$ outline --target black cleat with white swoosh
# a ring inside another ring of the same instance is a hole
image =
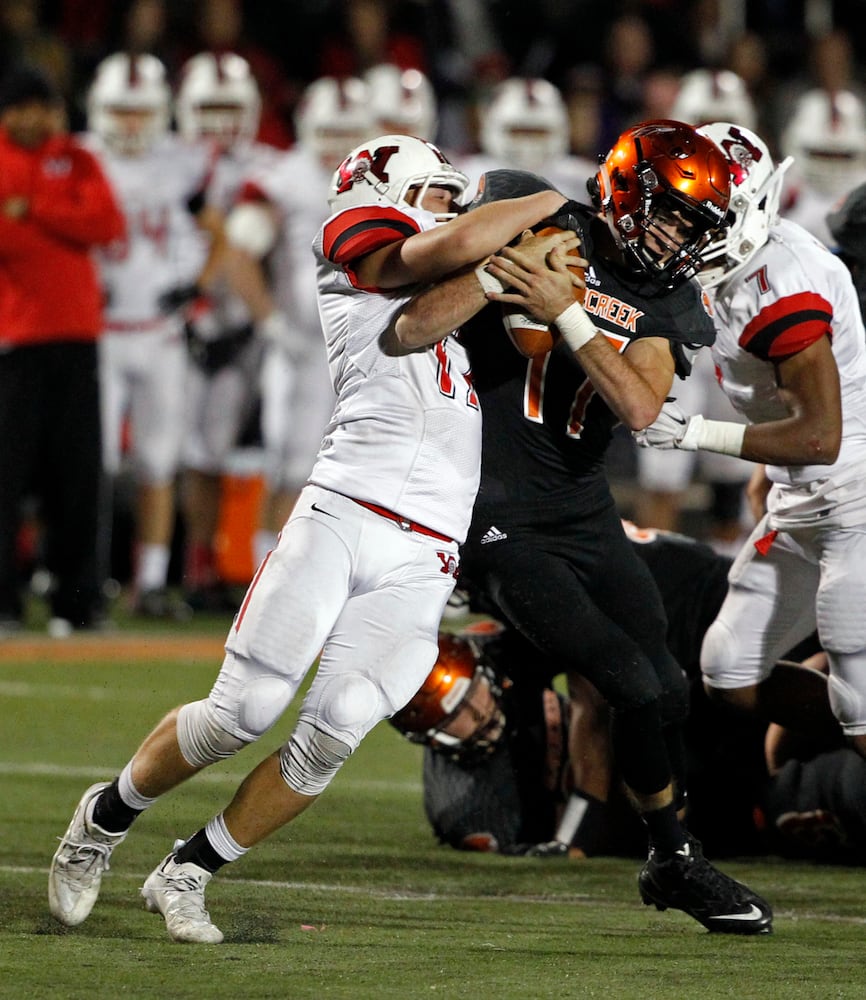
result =
[[[658,910],[679,909],[688,914],[712,932],[744,935],[767,934],[772,932],[772,910],[769,904],[745,885],[720,872],[703,855],[700,842],[690,836],[685,846],[673,856],[659,857],[653,848],[638,877],[639,890],[645,905],[655,904]]]

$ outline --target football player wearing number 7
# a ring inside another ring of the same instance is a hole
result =
[[[549,254],[549,266],[529,260],[522,243],[496,254],[473,287],[469,275],[424,293],[412,307],[420,320],[445,322],[447,295],[451,296],[469,353],[484,416],[481,483],[463,556],[466,572],[496,603],[501,614],[567,675],[587,678],[611,706],[613,754],[649,833],[649,856],[638,883],[644,903],[683,910],[713,932],[761,934],[771,930],[772,908],[759,896],[713,867],[681,823],[677,810],[683,799],[680,725],[688,707],[685,675],[665,645],[666,623],[662,600],[652,578],[625,535],[604,471],[604,456],[616,423],[637,430],[655,421],[676,372],[687,374],[687,345],[711,343],[713,328],[692,278],[701,262],[699,252],[725,217],[731,184],[721,150],[689,125],[653,120],[626,130],[605,158],[593,185],[595,206],[571,203],[550,222],[579,232],[585,267],[583,281],[573,276],[560,249]],[[541,329],[527,333],[528,319],[507,318],[515,347],[501,334],[501,310],[483,308],[488,299],[530,312]],[[518,188],[515,171],[493,171],[479,200],[494,198],[510,177]]]
[[[731,568],[727,598],[703,642],[700,664],[708,692],[722,701],[793,726],[806,708],[772,671],[775,659],[816,628],[829,660],[830,707],[859,752],[866,753],[866,501],[866,339],[856,291],[845,264],[798,224],[778,217],[779,193],[786,164],[776,166],[765,143],[753,132],[729,123],[711,123],[700,129],[723,149],[731,167],[731,228],[709,246],[700,280],[711,291],[717,336],[712,351],[721,387],[749,423],[745,425],[710,421],[666,404],[658,420],[639,435],[639,443],[661,448],[702,449],[740,456],[763,465],[767,482],[766,511]]]
[[[224,663],[208,697],[171,711],[153,730],[115,781],[94,785],[85,792],[52,862],[49,883],[50,912],[63,924],[77,926],[91,913],[109,858],[137,815],[171,787],[263,736],[282,716],[317,657],[319,664],[289,740],[249,774],[226,809],[166,855],[141,888],[147,909],[163,914],[171,940],[215,944],[224,937],[205,909],[204,890],[213,873],[298,815],[313,803],[365,735],[410,700],[438,657],[438,624],[453,585],[479,479],[481,416],[464,348],[450,332],[431,338],[395,320],[418,287],[481,259],[557,209],[566,199],[549,190],[455,218],[459,198],[469,181],[432,144],[402,135],[376,137],[352,151],[334,174],[328,199],[332,212],[314,240],[320,312],[337,402],[310,477],[274,549],[261,564],[228,634]],[[554,235],[538,246],[541,256],[557,244],[576,246],[574,233]]]

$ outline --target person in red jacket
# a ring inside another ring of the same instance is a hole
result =
[[[25,612],[16,549],[24,499],[35,495],[40,501],[39,516],[44,527],[45,565],[52,575],[50,632],[58,636],[97,625],[102,613],[100,524],[102,469],[96,339],[101,328],[102,299],[98,275],[91,258],[91,249],[124,236],[124,220],[109,184],[94,158],[66,132],[63,102],[50,80],[35,68],[20,65],[8,71],[0,84],[0,637],[20,629]]]

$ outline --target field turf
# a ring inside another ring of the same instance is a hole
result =
[[[220,946],[181,946],[168,941],[161,918],[145,912],[137,891],[177,836],[189,836],[229,799],[239,778],[288,733],[292,711],[257,745],[170,794],[138,821],[129,838],[116,852],[95,911],[81,928],[65,929],[49,918],[46,895],[47,864],[85,786],[116,774],[152,723],[175,704],[205,695],[219,662],[223,624],[193,625],[182,631],[123,632],[91,640],[37,641],[32,635],[0,643],[0,996],[9,1000],[89,1000],[118,997],[211,1000],[386,998],[472,998],[496,1000],[583,997],[629,1000],[731,998],[738,1000],[861,1000],[866,997],[864,869],[812,865],[773,858],[729,860],[721,866],[768,897],[776,911],[774,935],[755,939],[710,935],[684,914],[642,906],[636,889],[639,860],[597,859],[581,862],[463,854],[435,844],[421,807],[420,753],[386,724],[379,725],[312,810],[217,876],[208,889],[208,908],[227,938]]]

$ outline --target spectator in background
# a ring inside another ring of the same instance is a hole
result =
[[[68,103],[72,95],[72,59],[70,51],[59,36],[46,28],[42,21],[42,4],[37,0],[4,0],[0,6],[0,53],[6,65],[21,62],[37,66],[46,73]]]
[[[96,160],[66,134],[62,100],[53,82],[38,69],[22,66],[10,70],[0,86],[0,635],[20,629],[25,613],[16,570],[16,542],[23,498],[34,486],[42,502],[40,513],[45,526],[45,561],[56,583],[50,595],[51,615],[48,631],[57,636],[98,625],[102,614],[102,583],[98,565],[101,494],[101,431],[96,340],[102,325],[100,289],[90,250],[122,236],[125,224],[110,186]]]
[[[602,67],[604,84],[604,95],[602,109],[602,121],[601,148],[609,148],[625,128],[641,119],[645,101],[645,90],[646,75],[654,63],[656,54],[654,38],[647,22],[639,13],[626,13],[612,22],[604,38]]]
[[[414,67],[426,71],[428,64],[425,44],[420,29],[407,22],[408,6],[392,0],[343,0],[339,5],[336,30],[327,33],[322,41],[319,71],[321,75],[330,75],[338,78],[361,75],[370,68],[384,62],[394,63],[402,68]]]
[[[275,55],[263,46],[253,41],[246,30],[242,0],[198,0],[194,24],[193,51],[188,56],[204,51],[218,56],[227,53],[234,53],[244,58],[249,65],[261,95],[261,108],[259,126],[256,138],[261,142],[279,148],[286,148],[292,144],[291,110],[300,95],[290,83]]]

